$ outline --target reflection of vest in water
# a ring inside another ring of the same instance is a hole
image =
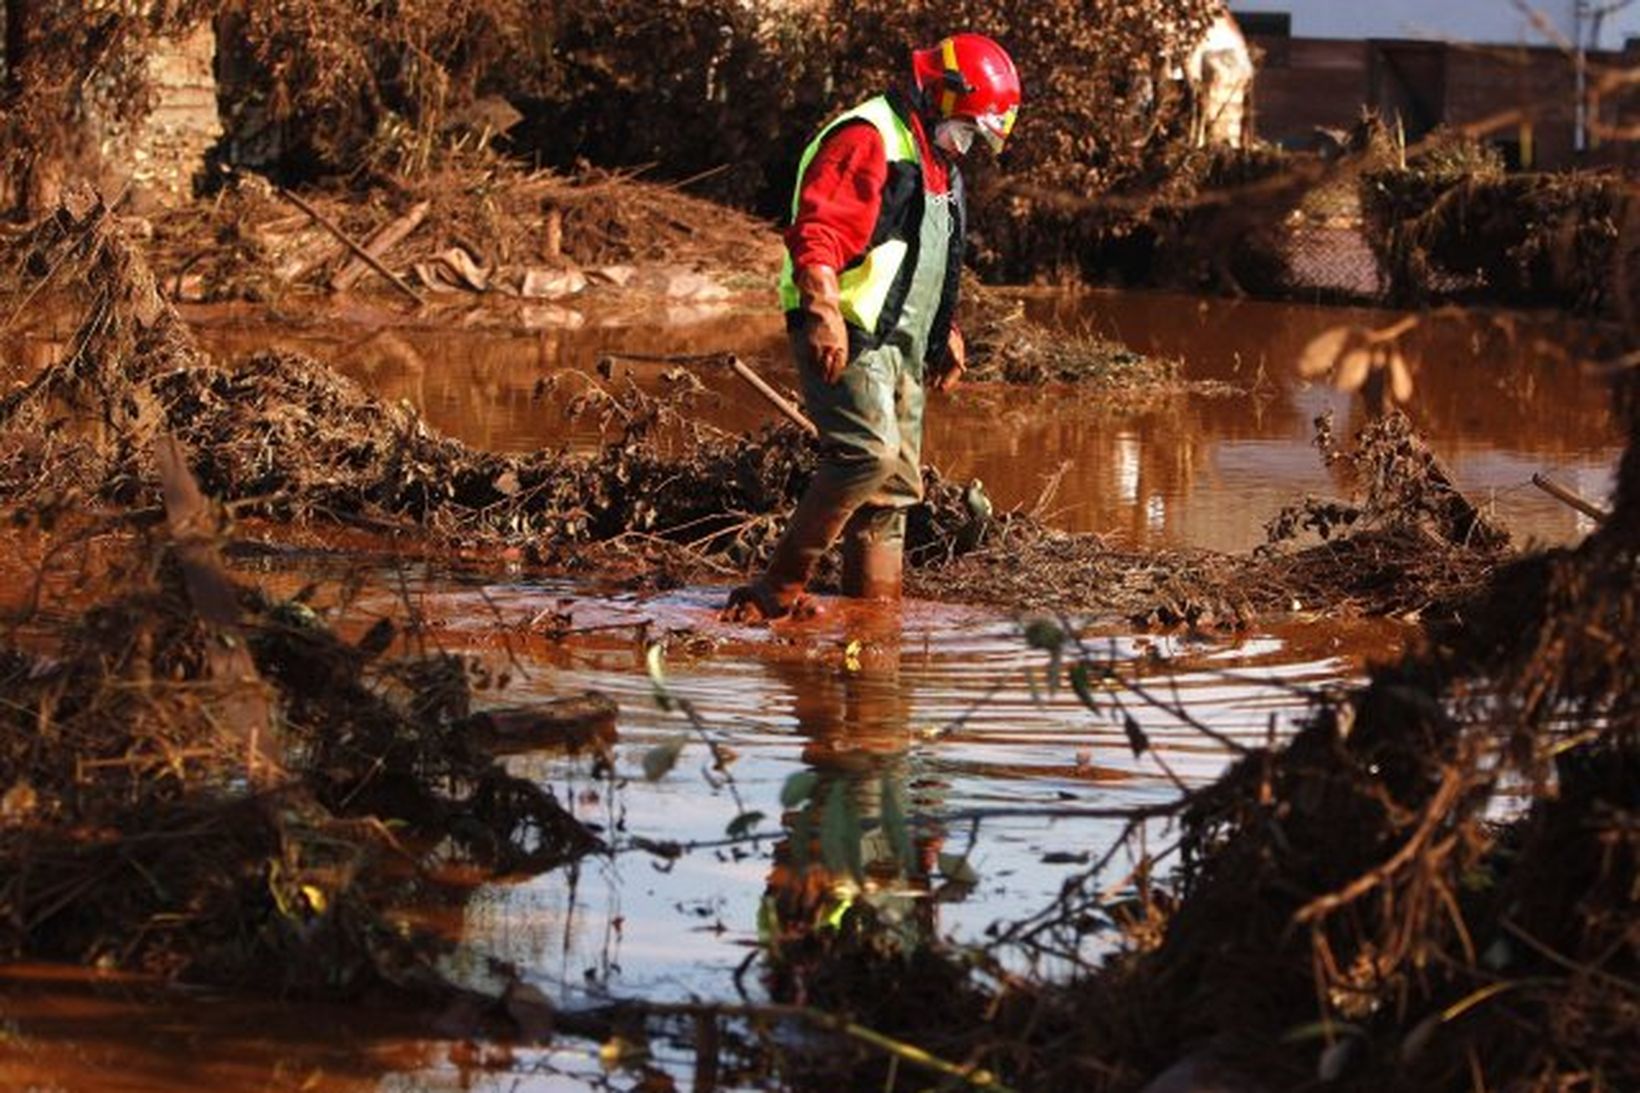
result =
[[[842,124],[869,123],[881,136],[888,165],[879,215],[866,251],[840,271],[841,311],[850,328],[851,354],[895,340],[919,358],[927,346],[943,347],[949,330],[960,277],[965,221],[961,178],[954,165],[950,169],[950,194],[932,195],[927,192],[917,140],[904,112],[909,109],[899,95],[891,94],[874,98],[831,121],[807,147],[799,164],[791,217],[798,215],[803,177],[826,137]],[[801,305],[788,252],[780,282],[781,307],[791,317]],[[908,301],[938,301],[935,307],[907,307]]]

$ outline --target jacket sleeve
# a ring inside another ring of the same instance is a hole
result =
[[[785,241],[796,268],[825,265],[841,270],[863,255],[868,248],[879,217],[882,192],[888,176],[888,163],[881,136],[871,124],[855,121],[839,126],[827,135],[802,176],[794,222],[785,232]]]

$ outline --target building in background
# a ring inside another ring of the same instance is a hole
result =
[[[1488,124],[1486,137],[1500,147],[1513,165],[1553,168],[1611,161],[1622,150],[1611,146],[1610,135],[1633,122],[1632,109],[1615,94],[1601,94],[1603,76],[1640,66],[1640,50],[1627,45],[1640,31],[1640,3],[1635,0],[1545,0],[1534,19],[1508,0],[1453,0],[1436,6],[1421,0],[1382,0],[1369,6],[1329,0],[1232,0],[1231,7],[1260,60],[1254,95],[1254,129],[1260,138],[1295,147],[1313,146],[1319,132],[1348,128],[1366,108],[1402,125],[1412,141],[1439,127]]]
[[[1619,0],[1537,0],[1528,7],[1548,26],[1541,28],[1511,0],[1374,0],[1370,3],[1352,3],[1341,0],[1230,0],[1230,7],[1246,27],[1248,15],[1282,15],[1289,24],[1292,37],[1324,39],[1402,39],[1510,46],[1551,44],[1555,36],[1594,49],[1618,49],[1629,36],[1640,35],[1640,3],[1623,3]]]

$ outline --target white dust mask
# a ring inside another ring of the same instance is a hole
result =
[[[940,121],[936,126],[933,141],[935,146],[954,156],[963,157],[969,150],[978,131],[977,127],[972,120],[957,118]]]

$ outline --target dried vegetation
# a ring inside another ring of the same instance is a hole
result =
[[[779,238],[767,225],[739,212],[627,174],[582,167],[575,175],[525,170],[514,162],[481,152],[447,158],[440,167],[361,194],[336,185],[308,189],[302,199],[353,239],[378,252],[381,263],[412,286],[425,302],[469,304],[482,298],[525,305],[580,296],[590,290],[606,298],[624,289],[689,301],[726,299],[735,291],[769,289],[779,264]],[[391,293],[391,287],[310,216],[292,206],[256,175],[238,175],[207,205],[164,210],[147,219],[150,255],[172,299],[191,302],[246,300],[278,303],[300,293],[345,288]],[[374,242],[395,228],[408,229],[399,240],[377,247]]]
[[[1038,1087],[1125,1088],[1194,1052],[1195,1063],[1285,1088],[1320,1077],[1342,1088],[1628,1089],[1640,1076],[1629,1030],[1637,1014],[1640,836],[1634,820],[1636,656],[1622,635],[1635,608],[1636,509],[1624,507],[1582,546],[1521,560],[1495,573],[1462,610],[1463,626],[1436,629],[1430,647],[1374,674],[1370,685],[1341,701],[1325,702],[1290,746],[1249,753],[1215,786],[1191,796],[1181,816],[1183,865],[1166,898],[1145,896],[1144,945],[1080,986],[1044,995],[1046,1016],[1083,1046],[1079,1059],[1047,1051],[1035,1060],[1050,1069]],[[1640,434],[1630,378],[1620,395],[1631,429],[1619,505],[1636,500],[1633,457]],[[1071,900],[1049,930],[1070,930],[1087,905]]]
[[[1615,304],[1611,277],[1628,185],[1619,177],[1605,174],[1506,174],[1496,153],[1472,138],[1455,134],[1433,138],[1403,166],[1366,171],[1359,180],[1366,233],[1388,278],[1388,294],[1402,302],[1420,302],[1435,298],[1479,298],[1517,306],[1560,306],[1592,313],[1610,312]]]
[[[660,167],[668,180],[692,180],[691,191],[773,217],[785,212],[799,150],[827,116],[902,77],[908,48],[936,40],[956,26],[982,26],[1008,46],[1026,75],[1029,104],[1002,171],[975,164],[976,254],[986,269],[1013,277],[1075,267],[1077,250],[1089,237],[1138,220],[1160,190],[1188,189],[1197,157],[1188,148],[1189,96],[1168,74],[1212,17],[1212,0],[1117,2],[892,3],[879,0],[830,0],[821,4],[744,4],[734,0],[569,0],[544,7],[499,0],[457,6],[411,0],[387,8],[296,0],[227,0],[147,12],[121,10],[89,20],[68,4],[69,17],[29,34],[27,62],[6,89],[13,180],[38,171],[100,176],[93,149],[75,145],[92,94],[121,122],[139,119],[152,101],[145,58],[155,39],[212,18],[222,47],[226,166],[263,171],[288,184],[340,179],[356,195],[384,189],[401,212],[438,175],[476,211],[495,193],[505,219],[511,200],[470,156],[488,146],[579,179],[586,162],[627,169]],[[1055,200],[1062,193],[1127,195],[1102,221]],[[474,259],[516,235],[479,229],[440,243],[435,251],[465,242]],[[675,233],[633,233],[644,246],[683,242]],[[199,180],[211,192],[223,181],[217,164]],[[224,259],[197,244],[183,257]],[[78,88],[67,103],[54,91]],[[25,199],[38,214],[50,204]]]
[[[805,999],[966,1061],[965,1074],[1032,1089],[1133,1089],[1178,1063],[1281,1087],[1625,1089],[1640,1085],[1632,1032],[1640,1016],[1640,740],[1634,706],[1640,515],[1640,400],[1626,371],[1618,394],[1630,435],[1613,516],[1580,547],[1518,559],[1394,413],[1341,450],[1321,426],[1323,457],[1353,485],[1351,501],[1308,501],[1277,520],[1269,547],[1245,557],[1140,554],[1048,530],[1028,514],[987,515],[960,486],[933,477],[912,529],[913,584],[950,596],[1215,629],[1292,606],[1436,619],[1427,644],[1350,695],[1323,699],[1288,747],[1243,748],[1225,778],[1135,819],[1176,820],[1181,852],[1165,881],[1147,855],[1121,884],[1090,872],[1041,915],[1003,931],[1002,942],[1047,959],[1077,953],[1089,929],[1126,924],[1130,948],[1066,984],[1025,981],[974,953],[952,964],[887,948],[862,909],[796,971]],[[230,580],[214,553],[223,512],[348,522],[446,544],[527,545],[538,565],[635,567],[655,581],[755,565],[813,464],[794,430],[741,438],[709,433],[687,418],[687,403],[605,388],[590,376],[576,409],[621,424],[621,439],[596,456],[502,456],[461,446],[306,358],[266,353],[235,369],[206,361],[105,208],[89,202],[57,211],[25,241],[29,272],[83,282],[93,295],[70,356],[0,402],[0,496],[33,528],[109,509],[139,548],[114,576],[119,591],[40,645],[0,650],[0,942],[10,954],[50,955],[215,979],[276,979],[300,990],[431,986],[428,943],[398,931],[390,911],[403,900],[433,898],[451,861],[491,872],[545,868],[599,848],[598,840],[536,786],[511,778],[476,749],[469,664],[400,646],[389,623],[350,643],[326,628],[302,600],[276,601]],[[453,183],[401,183],[394,212],[428,199],[449,240],[487,269],[523,261],[504,241],[546,232],[548,205],[561,209],[562,251],[582,264],[624,259],[621,222],[556,176],[513,176],[495,201],[455,201]],[[1019,150],[1023,166],[1076,193],[1139,182],[1162,145],[1076,146],[1079,117],[1064,116]],[[1127,110],[1114,67],[1087,84],[1055,61],[1104,44],[1097,34],[1057,47],[1068,7],[1034,4],[990,12],[1036,69],[1076,83],[1041,100]],[[816,20],[872,73],[885,61],[859,45],[927,36],[924,5],[849,5],[847,21]],[[1058,631],[1037,631],[1094,715],[1115,717],[1138,753],[1148,746],[1133,719],[1089,684],[1122,680]],[[411,163],[388,115],[443,132],[411,98],[483,86],[404,72],[399,91],[379,95],[369,133],[393,137],[386,172]],[[1079,246],[1043,208],[1006,204],[986,249],[998,269],[1053,237]],[[1434,198],[1424,249],[1477,210],[1506,221],[1475,178]],[[268,195],[240,187],[215,226],[229,243],[261,214],[273,215]],[[995,355],[998,369],[1062,379],[1066,362],[1012,341]],[[651,5],[628,49],[670,32],[692,5]],[[763,72],[730,50],[710,66],[662,66],[688,80]],[[314,155],[384,155],[343,126]],[[193,264],[206,285],[233,285],[237,270],[206,253]],[[611,83],[626,69],[592,48],[570,55]],[[708,19],[679,48],[726,49]],[[298,94],[281,104],[294,126],[324,102]],[[1538,259],[1511,243],[1504,258],[1534,270]],[[1155,27],[1155,4],[1117,9]],[[816,119],[831,104],[802,84]]]

